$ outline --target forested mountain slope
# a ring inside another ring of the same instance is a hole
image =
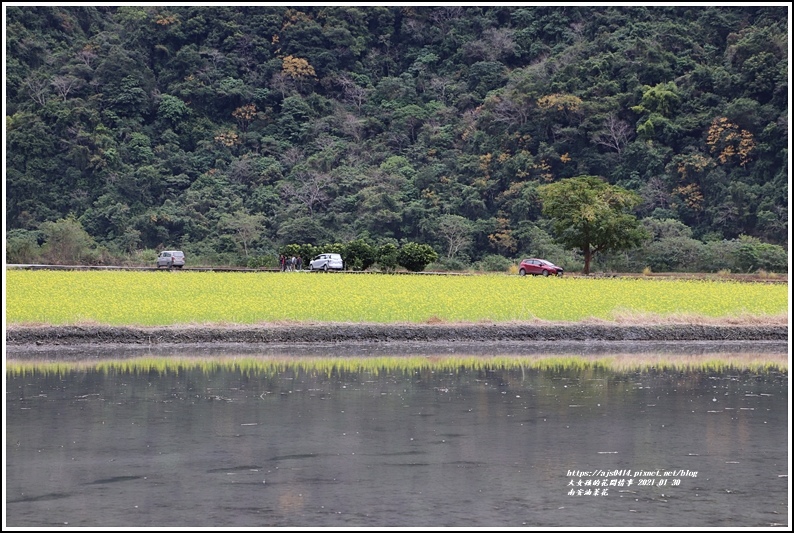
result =
[[[494,255],[514,258],[527,253],[557,253],[537,192],[539,186],[572,177],[592,174],[642,196],[636,213],[654,237],[633,261],[657,266],[649,256],[681,249],[682,244],[744,241],[788,246],[788,17],[787,7],[494,7],[225,7],[217,6],[33,7],[6,7],[6,210],[8,247],[44,242],[55,221],[69,217],[112,254],[131,254],[141,249],[180,248],[195,256],[249,258],[269,254],[288,243],[319,244],[363,239],[374,245],[410,241],[431,244],[446,261],[466,263]]]

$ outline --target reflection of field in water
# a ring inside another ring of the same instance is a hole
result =
[[[787,523],[788,356],[786,343],[652,343],[632,353],[630,343],[495,343],[488,345],[419,345],[304,346],[160,347],[155,350],[100,351],[36,349],[10,355],[7,368],[7,518],[9,526],[325,526],[540,526],[764,526]],[[592,494],[595,481],[614,482],[606,496]],[[604,470],[604,476],[577,476],[576,471]]]
[[[249,344],[193,344],[141,346],[121,345],[110,347],[100,345],[7,347],[6,355],[11,369],[39,368],[110,367],[126,368],[129,364],[165,368],[179,366],[212,366],[263,367],[291,363],[310,366],[359,365],[366,369],[381,366],[404,368],[445,365],[478,367],[495,364],[527,366],[538,368],[551,366],[574,368],[585,366],[602,367],[618,370],[713,367],[760,368],[766,367],[787,368],[788,346],[786,342],[774,341],[692,341],[686,342],[572,341],[498,342],[424,342]]]

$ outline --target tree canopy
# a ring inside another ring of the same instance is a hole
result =
[[[788,247],[788,11],[786,6],[224,6],[220,5],[50,6],[6,6],[6,231],[27,255],[51,222],[74,219],[101,248],[118,257],[153,249],[178,248],[206,260],[245,263],[291,243],[316,245],[362,239],[374,247],[411,242],[429,245],[449,264],[557,250],[549,241],[551,215],[542,209],[538,190],[574,176],[602,176],[606,183],[640,195],[628,216],[681,222],[701,244],[750,238],[772,246]]]
[[[584,256],[584,273],[589,274],[592,255],[601,252],[626,250],[639,245],[648,235],[635,216],[631,212],[641,200],[637,194],[617,186],[610,185],[600,178],[593,176],[580,176],[541,186],[538,191],[543,203],[543,213],[552,219],[555,235],[566,246],[581,249]]]

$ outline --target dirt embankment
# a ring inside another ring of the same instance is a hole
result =
[[[774,324],[726,325],[700,324],[622,324],[618,323],[536,324],[507,323],[502,324],[310,324],[231,326],[203,325],[153,327],[124,327],[93,325],[63,326],[9,326],[6,330],[6,344],[13,346],[38,345],[123,344],[142,345],[153,344],[254,343],[280,344],[285,343],[381,342],[408,341],[449,341],[472,342],[517,341],[787,341],[789,329],[787,325]]]

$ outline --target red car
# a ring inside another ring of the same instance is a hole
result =
[[[546,260],[533,258],[523,259],[519,266],[519,275],[524,276],[528,274],[533,275],[540,275],[547,276],[551,275],[562,276],[564,269]]]

